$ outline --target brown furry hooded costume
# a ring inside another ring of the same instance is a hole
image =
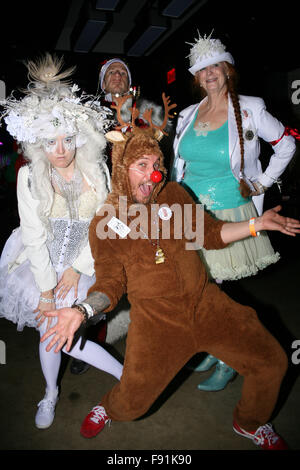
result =
[[[119,196],[127,196],[129,204],[134,204],[131,193],[128,175],[128,169],[131,164],[146,154],[154,154],[159,156],[160,162],[159,169],[163,175],[163,179],[154,189],[150,202],[152,204],[155,200],[156,196],[160,191],[165,181],[167,173],[166,169],[164,167],[163,155],[155,138],[153,130],[149,128],[147,129],[136,128],[133,134],[129,135],[128,139],[121,143],[114,143],[112,154],[112,191],[108,196],[106,200],[106,204],[111,204],[117,209],[119,205]]]
[[[96,282],[89,292],[104,292],[110,299],[110,307],[106,310],[107,314],[115,307],[123,294],[127,293],[131,308],[123,374],[119,383],[103,397],[102,403],[109,418],[119,421],[133,420],[143,415],[149,408],[177,373],[195,353],[205,351],[221,359],[244,376],[242,396],[234,411],[234,418],[240,426],[247,430],[253,430],[267,422],[275,405],[280,385],[287,366],[287,359],[281,347],[259,322],[253,309],[238,304],[228,297],[214,284],[208,282],[207,274],[196,250],[186,250],[186,240],[174,238],[174,227],[170,223],[170,238],[158,240],[166,256],[165,262],[156,265],[154,261],[155,243],[150,239],[121,238],[108,228],[108,237],[101,239],[98,225],[108,220],[103,209],[90,224],[90,244],[95,262]],[[128,177],[128,167],[144,154],[154,154],[160,156],[160,168],[164,174],[163,157],[152,130],[144,131],[139,130],[132,133],[126,141],[114,144],[112,185],[113,189],[106,202],[118,210],[119,196],[128,196],[128,205],[133,202]],[[176,183],[165,184],[164,180],[156,186],[150,202],[146,207],[150,224],[153,210],[157,215],[157,204],[171,205],[178,204],[184,209],[185,204],[195,206],[194,202],[182,187]],[[223,222],[212,219],[208,214],[204,213],[204,248],[209,249],[224,248],[220,233]]]

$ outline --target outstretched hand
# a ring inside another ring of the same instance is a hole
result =
[[[255,227],[256,231],[265,230],[279,231],[287,235],[294,236],[298,233],[300,233],[300,221],[289,217],[282,216],[278,213],[282,209],[280,205],[275,207],[264,212],[260,217],[256,218],[255,223]]]
[[[59,352],[64,346],[66,343],[66,351],[69,352],[73,341],[74,335],[81,325],[84,319],[82,313],[75,308],[63,308],[61,309],[45,312],[43,313],[47,317],[57,317],[58,319],[57,323],[44,334],[41,339],[41,342],[43,342],[48,338],[53,335],[52,339],[47,346],[46,351],[50,351],[57,342],[56,350],[55,348],[54,352]]]

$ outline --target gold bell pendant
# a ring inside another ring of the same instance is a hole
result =
[[[155,262],[156,264],[160,264],[165,262],[165,256],[162,249],[160,248],[156,251],[155,258]]]

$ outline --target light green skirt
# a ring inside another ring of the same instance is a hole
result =
[[[280,259],[279,253],[275,253],[266,232],[260,232],[260,236],[254,237],[250,236],[246,239],[235,242],[223,249],[219,250],[205,250],[204,248],[199,251],[200,256],[204,263],[211,278],[221,280],[235,280],[254,275],[259,271],[276,262]],[[217,219],[232,222],[238,222],[248,220],[253,217],[257,217],[256,209],[252,201],[248,203],[233,209],[216,210],[209,213]]]

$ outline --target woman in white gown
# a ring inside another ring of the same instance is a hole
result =
[[[81,301],[86,298],[88,289],[94,282],[94,265],[88,241],[89,224],[99,207],[103,204],[109,190],[110,180],[103,153],[106,145],[104,131],[110,123],[109,110],[100,107],[98,102],[92,97],[83,94],[78,97],[78,87],[64,80],[74,71],[61,72],[62,61],[47,55],[36,63],[30,61],[27,65],[31,81],[24,97],[18,100],[11,96],[5,101],[3,115],[8,131],[22,145],[28,164],[20,169],[18,176],[17,194],[20,225],[6,242],[0,261],[0,315],[15,323],[19,332],[26,326],[38,328],[42,337],[49,325],[43,314],[45,311],[72,305],[76,300]],[[46,350],[48,342],[39,344],[40,361],[46,384],[45,397],[39,403],[35,421],[37,428],[47,428],[52,424],[58,399],[57,379],[60,366],[61,354]],[[119,380],[122,372],[122,365],[102,347],[88,340],[81,351],[77,341],[69,354],[113,375]]]

